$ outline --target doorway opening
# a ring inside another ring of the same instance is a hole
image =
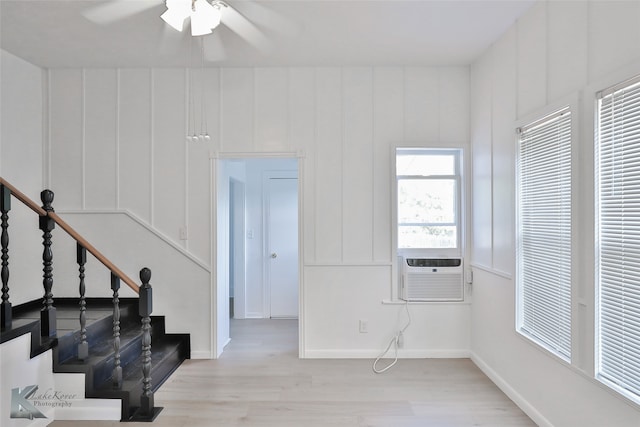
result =
[[[232,322],[243,322],[251,325],[251,319],[295,319],[299,323],[300,263],[298,158],[229,158],[217,160],[216,204],[217,208],[217,263],[216,352],[218,357],[233,337],[231,332],[248,328],[230,328]]]

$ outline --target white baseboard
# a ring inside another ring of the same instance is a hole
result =
[[[261,319],[265,318],[262,312],[249,312],[245,313],[245,319]]]
[[[304,358],[316,359],[344,359],[351,358],[374,359],[380,356],[381,351],[378,349],[358,349],[354,350],[326,349],[319,350],[307,349],[304,352]],[[451,350],[408,349],[400,349],[398,352],[398,359],[425,358],[469,358],[470,354],[468,350],[455,349]],[[394,358],[394,351],[390,351],[386,356],[388,358]]]
[[[210,351],[191,351],[191,359],[212,359],[212,356]]]
[[[554,427],[552,423],[548,420],[529,402],[521,395],[505,380],[496,372],[480,357],[475,353],[471,351],[471,359],[482,372],[486,375],[526,414],[540,427]]]

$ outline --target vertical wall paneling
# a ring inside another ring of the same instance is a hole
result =
[[[1,113],[0,118],[0,176],[6,179],[28,195],[38,201],[38,196],[42,188],[43,172],[42,168],[45,124],[42,118],[43,112],[46,107],[46,81],[44,81],[42,69],[8,52],[0,51],[0,91],[2,95],[0,109]],[[10,236],[17,236],[10,231]],[[19,203],[14,203],[15,208]]]
[[[638,25],[640,2],[636,1],[614,1],[610,2],[592,1],[589,5],[588,25],[590,37],[588,41],[589,77],[591,81],[597,80],[624,65],[631,63],[633,59],[637,59],[640,55],[640,31]]]
[[[492,108],[492,149],[491,153],[492,163],[492,240],[493,244],[492,267],[497,270],[507,273],[513,272],[514,254],[514,208],[514,188],[515,176],[514,172],[515,146],[516,96],[516,68],[517,60],[516,41],[517,35],[512,26],[494,46]]]
[[[438,141],[440,116],[439,105],[439,95],[438,80],[439,72],[437,68],[415,67],[409,67],[405,69],[405,92],[404,90],[405,104],[404,110],[405,116],[405,128],[404,132],[405,140],[414,145],[418,144],[433,143]]]
[[[373,143],[373,70],[369,67],[363,68],[344,68],[343,73],[343,157],[343,252],[345,260],[360,262],[371,262],[373,258],[373,214]]]
[[[185,173],[184,169],[185,161],[183,125],[184,111],[184,71],[179,69],[156,69],[154,79],[154,173],[154,203],[153,207],[156,228],[175,241],[179,242],[179,230],[185,223],[184,210],[180,205],[184,202],[185,180]]]
[[[219,87],[220,69],[205,68],[204,79],[204,91],[202,91],[204,106],[206,129],[211,137],[211,142],[191,142],[187,143],[188,153],[188,164],[187,177],[189,184],[187,188],[187,196],[188,208],[186,212],[186,216],[188,227],[188,251],[208,265],[212,264],[209,240],[211,233],[211,220],[210,201],[213,197],[208,180],[210,164],[209,156],[219,137],[218,131],[219,123],[218,117],[219,111]]]
[[[117,72],[113,69],[87,69],[83,71],[84,136],[83,140],[84,166],[84,208],[92,210],[111,209],[116,208],[117,138]]]
[[[305,160],[303,169],[299,169],[299,173],[304,175],[303,182],[305,187],[300,195],[300,201],[304,215],[304,244],[302,259],[309,261],[315,261],[315,193],[313,185],[315,170],[315,154],[316,118],[315,73],[313,68],[295,68],[288,71],[288,113],[289,121],[288,128],[289,148],[303,154]]]
[[[471,114],[470,118],[471,128],[472,154],[472,244],[472,262],[490,268],[492,264],[492,225],[492,147],[492,55],[490,51],[472,66],[471,81]]]
[[[362,262],[371,262],[373,256],[372,251],[373,246],[372,237],[373,153],[372,148],[373,108],[373,80],[371,68],[344,68],[343,73],[343,159],[343,244],[344,258],[351,261]]]
[[[588,83],[588,51],[587,47],[588,29],[588,17],[589,3],[584,1],[568,2],[558,2],[552,1],[547,3],[547,28],[549,41],[547,54],[548,62],[548,97],[550,102],[557,100],[580,89]]]
[[[43,169],[43,163],[47,164],[47,157],[43,157],[43,147],[47,146],[46,118],[48,97],[47,72],[36,66],[4,50],[0,50],[0,150],[0,175],[14,185],[34,201],[39,202],[39,195],[43,188],[47,168]],[[42,280],[42,272],[37,266],[42,264],[42,234],[37,226],[37,217],[25,206],[14,199],[12,209],[9,213],[10,262],[10,301],[14,306],[34,300],[42,298],[42,287],[38,285]],[[2,368],[3,381],[6,385],[5,364]]]
[[[50,102],[51,96],[50,89],[51,81],[49,69],[42,69],[42,97],[42,123],[43,127],[42,140],[42,184],[41,188],[49,188],[51,180],[51,129],[50,110],[51,106]]]
[[[50,87],[51,96],[50,103],[51,130],[50,134],[51,146],[51,172],[50,187],[55,193],[54,205],[56,209],[82,209],[83,176],[82,139],[83,115],[82,70],[76,69],[56,69],[50,71],[51,80]]]
[[[473,157],[473,260],[480,268],[474,270],[473,301],[471,308],[471,358],[502,388],[540,425],[636,426],[640,417],[639,408],[592,379],[594,365],[594,329],[595,319],[593,261],[593,190],[590,178],[593,166],[593,105],[590,101],[601,83],[612,78],[611,84],[631,76],[640,60],[640,1],[603,1],[594,0],[573,2],[538,1],[471,66],[470,117]],[[561,101],[574,100],[577,126],[582,128],[574,156],[577,178],[582,178],[574,199],[575,224],[582,232],[574,243],[579,247],[573,297],[572,330],[572,369],[567,369],[567,364],[524,342],[514,331],[516,304],[514,278],[516,227],[510,216],[515,214],[515,122],[541,114]],[[585,102],[580,106],[580,94]]]
[[[121,80],[121,69],[116,69],[116,95],[115,118],[116,122],[115,139],[115,161],[116,165],[115,176],[115,208],[120,210],[120,132],[120,110],[121,100],[120,96]]]
[[[393,274],[393,147],[405,145],[461,145],[468,137],[469,70],[465,67],[362,67],[275,68],[171,69],[85,69],[84,91],[82,70],[51,70],[51,143],[52,183],[61,182],[70,198],[59,209],[82,209],[82,166],[86,163],[87,209],[126,209],[216,272],[213,283],[226,284],[226,265],[215,266],[216,241],[224,240],[224,216],[212,209],[225,210],[212,195],[212,186],[225,170],[214,171],[210,158],[221,154],[227,157],[278,154],[284,152],[298,152],[303,187],[300,193],[304,232],[302,259],[305,290],[322,294],[322,299],[343,301],[336,307],[319,307],[317,301],[305,300],[305,308],[310,310],[304,326],[305,340],[303,351],[338,352],[376,353],[389,316],[395,316],[396,308],[380,307],[380,300],[389,298]],[[362,338],[355,329],[333,331],[332,335],[320,335],[322,319],[313,316],[319,311],[343,325],[359,318],[370,318],[377,331]],[[262,262],[260,206],[248,209],[256,250],[247,252],[250,265]],[[205,310],[214,315],[209,301],[202,298],[185,301],[180,311],[193,320]],[[186,142],[185,133],[193,116],[197,134],[202,126],[212,137],[211,143]],[[209,280],[185,267],[190,292],[204,292]],[[464,315],[456,326],[447,328],[457,346],[469,340]],[[110,157],[106,180],[95,183],[94,170],[99,157]],[[316,282],[307,272],[324,268],[335,283]],[[88,193],[101,186],[111,191],[108,204]],[[376,276],[375,284],[361,280],[356,284],[346,270],[363,272],[362,277]],[[262,299],[249,300],[248,313],[260,317]],[[417,340],[408,345],[421,351],[431,346],[433,341]],[[198,337],[193,346],[200,355],[210,343]],[[81,156],[83,124],[86,132],[86,159]],[[159,292],[159,307],[170,305],[166,295]],[[187,242],[181,241],[180,227],[188,226]],[[103,147],[90,146],[92,140],[104,138]],[[365,302],[359,296],[360,287],[370,292]],[[221,350],[225,337],[212,336]],[[489,126],[487,144],[490,158],[492,133]],[[224,304],[225,285],[220,287],[222,297],[216,304]],[[455,317],[455,310],[446,309],[442,315]],[[491,166],[487,169],[489,201]],[[490,95],[483,107],[493,108]],[[71,152],[72,159],[60,156]],[[261,277],[255,282],[262,289]],[[174,262],[170,256],[162,261]]]
[[[153,133],[152,124],[153,95],[151,90],[152,78],[150,69],[120,69],[119,74],[119,88],[118,127],[119,155],[118,159],[120,188],[119,195],[120,207],[130,211],[145,222],[152,223],[151,213],[152,203],[152,164],[153,154],[152,137]]]
[[[468,144],[469,134],[469,70],[465,67],[444,67],[439,69],[439,77],[438,81],[439,95],[439,143],[446,145],[454,145],[459,146]]]
[[[238,153],[249,153],[254,151],[254,143],[253,139],[254,133],[254,71],[250,68],[224,68],[222,74],[222,94],[221,119],[224,124],[222,128],[221,147],[222,151]]]
[[[187,132],[183,132],[184,162],[184,182],[185,186],[184,191],[184,222],[180,233],[182,234],[183,229],[187,235],[182,241],[182,246],[189,252],[189,240],[188,236],[189,232],[189,191],[190,187],[189,183],[190,167],[190,155],[189,144],[193,144],[193,141],[188,141],[186,137],[188,131],[188,123],[190,108],[189,100],[192,95],[190,88],[191,78],[192,78],[190,69],[186,68],[184,70],[184,117],[183,128],[187,130]],[[180,238],[185,237],[181,235]]]
[[[322,68],[316,70],[316,118],[317,122],[316,155],[317,166],[315,171],[316,211],[316,245],[315,252],[317,261],[323,263],[338,263],[343,261],[342,244],[343,218],[342,197],[343,185],[342,170],[342,139],[343,135],[342,112],[342,74],[340,68]]]
[[[287,122],[288,100],[287,93],[289,89],[287,68],[256,68],[254,72],[254,103],[255,115],[254,138],[256,151],[265,151],[282,152],[287,151],[289,147]]]
[[[404,142],[404,70],[400,67],[386,67],[373,70],[373,187],[372,231],[373,239],[373,262],[391,262],[393,252],[392,229],[392,211],[395,207],[391,197],[395,180],[393,163],[395,159],[392,148]]]
[[[150,224],[155,227],[155,212],[154,208],[155,204],[155,183],[154,179],[155,175],[155,147],[156,143],[155,130],[155,102],[156,98],[155,93],[155,86],[156,74],[154,69],[150,69],[149,89],[150,93],[150,108],[149,131],[150,139],[149,156],[150,162],[149,175],[150,189],[149,196]]]
[[[532,7],[529,12],[518,21],[517,30],[517,39],[518,63],[517,67],[518,83],[518,94],[517,111],[519,118],[543,107],[547,101],[546,93],[547,87],[547,64],[546,9],[548,2],[537,2]]]
[[[81,113],[82,117],[81,122],[81,195],[81,208],[86,209],[86,70],[82,68],[81,93]]]

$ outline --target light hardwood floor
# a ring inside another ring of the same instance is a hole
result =
[[[360,359],[330,360],[301,360],[297,358],[297,320],[233,320],[231,328],[232,340],[219,360],[188,360],[181,366],[156,394],[156,405],[165,407],[154,424],[140,423],[125,424],[129,426],[181,427],[240,426],[271,427],[460,427],[481,426],[504,427],[536,426],[533,422],[487,378],[469,359],[401,359],[393,368],[382,374],[375,374],[371,368],[372,361]],[[56,421],[51,427],[73,427],[87,425],[94,427],[114,427],[123,425],[116,422],[82,422]]]

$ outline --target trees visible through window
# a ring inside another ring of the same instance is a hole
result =
[[[445,248],[454,249],[460,247],[460,168],[461,154],[460,150],[400,148],[396,152],[397,200],[397,235],[398,249],[428,249]]]

